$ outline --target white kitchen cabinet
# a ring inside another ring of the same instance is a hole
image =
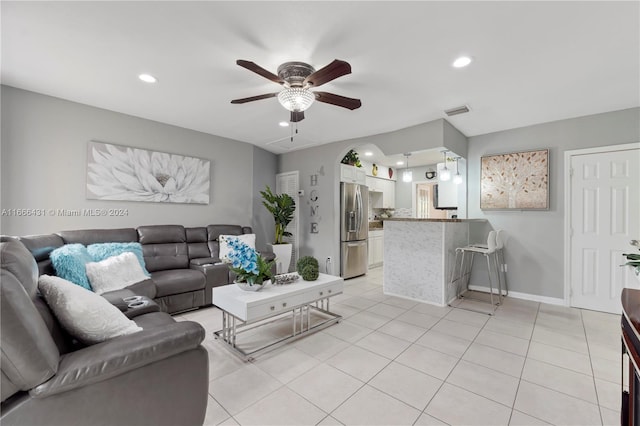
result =
[[[349,165],[345,164],[340,164],[340,172],[341,182],[355,183],[359,184],[366,185],[366,173],[364,169]]]
[[[369,192],[372,208],[395,208],[395,181],[367,176],[366,179],[366,183],[369,189]]]
[[[387,180],[383,180],[383,195],[382,200],[383,208],[395,208],[395,181]]]
[[[370,230],[368,240],[368,267],[374,267],[379,266],[383,264],[384,230]]]

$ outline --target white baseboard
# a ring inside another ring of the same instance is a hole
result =
[[[510,298],[511,297],[518,299],[527,300],[531,301],[564,306],[566,305],[564,299],[530,294],[526,293],[516,292],[510,290],[508,294]],[[485,287],[480,286],[470,285],[468,289],[481,292],[489,293],[489,289]],[[494,290],[494,294],[497,294],[497,290]]]

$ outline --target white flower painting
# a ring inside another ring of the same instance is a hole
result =
[[[180,203],[209,204],[210,161],[191,157],[90,141],[88,145],[87,199]]]

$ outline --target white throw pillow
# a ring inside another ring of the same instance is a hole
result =
[[[119,255],[111,257],[99,262],[90,262],[86,264],[86,273],[93,290],[98,294],[121,289],[133,284],[147,279],[148,277],[144,272],[135,254],[130,252],[126,252]]]
[[[43,275],[38,279],[38,288],[49,306],[63,327],[74,337],[86,344],[93,344],[102,342],[115,337],[131,334],[143,330],[135,322],[129,319],[118,309],[101,296],[61,278],[53,276]]]
[[[256,234],[243,234],[241,235],[219,235],[218,239],[219,245],[219,259],[223,261],[227,260],[231,250],[227,243],[228,239],[235,238],[246,244],[251,248],[255,249],[255,244]]]

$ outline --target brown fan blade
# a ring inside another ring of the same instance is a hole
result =
[[[296,122],[302,121],[305,117],[304,116],[304,112],[302,111],[298,112],[292,111],[291,113],[291,117],[290,121],[295,123]]]
[[[326,103],[338,106],[352,110],[359,108],[362,104],[359,99],[351,98],[346,97],[326,92],[314,92],[315,97],[317,101]]]
[[[231,103],[234,104],[241,104],[254,101],[265,99],[277,96],[279,94],[277,93],[269,93],[271,94],[266,94],[250,97],[232,100]]]
[[[281,78],[274,74],[261,67],[253,62],[244,60],[237,60],[236,63],[240,66],[260,75],[265,78],[281,85],[285,83]]]
[[[317,87],[344,75],[351,73],[351,66],[347,62],[336,59],[325,67],[316,71],[310,75],[304,80],[303,85],[308,84]]]

